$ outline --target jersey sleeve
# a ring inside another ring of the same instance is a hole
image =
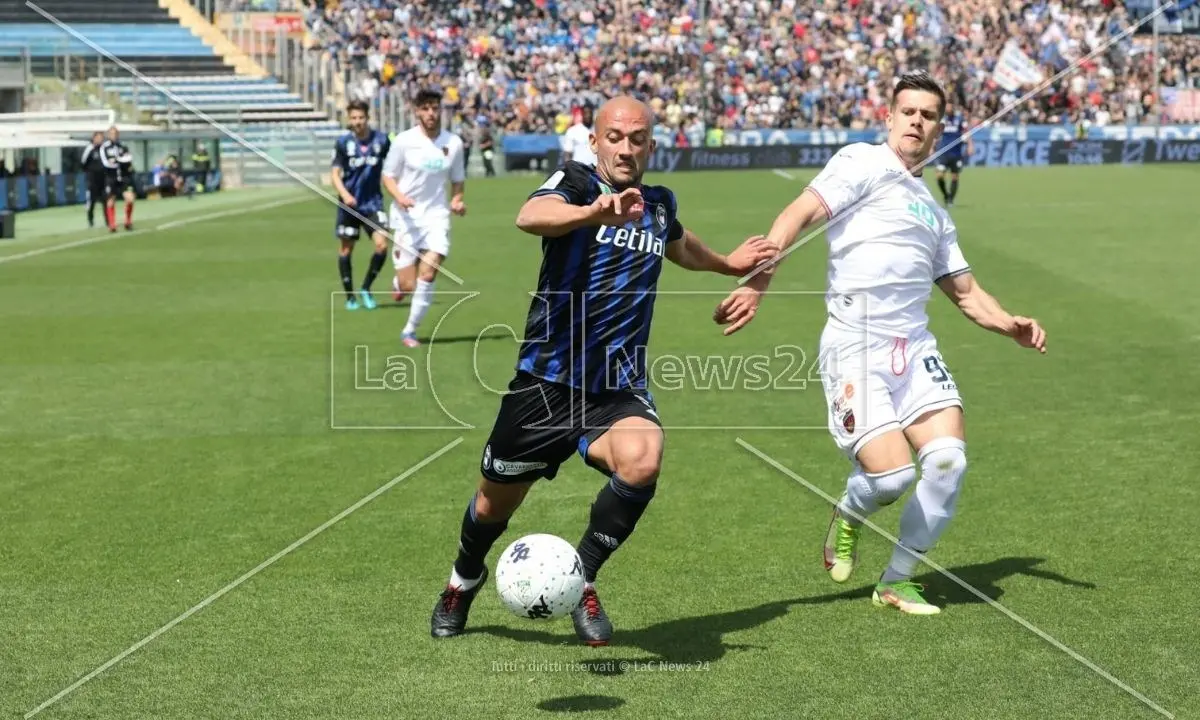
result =
[[[684,228],[678,217],[678,206],[677,199],[673,192],[669,190],[667,191],[668,207],[668,217],[667,242],[672,242],[681,239],[684,233]]]
[[[870,163],[855,146],[847,146],[836,153],[817,176],[810,183],[806,189],[816,195],[831,219],[839,215],[867,195],[871,183]]]
[[[590,173],[577,163],[569,161],[566,165],[552,173],[542,185],[530,195],[530,199],[550,195],[556,195],[563,198],[567,203],[575,205],[585,205],[589,203],[589,193],[591,185],[591,178]]]
[[[404,163],[404,148],[402,143],[398,139],[391,142],[384,161],[383,174],[394,179],[398,179],[401,175]]]
[[[345,172],[348,168],[348,158],[345,151],[344,144],[340,138],[335,144],[331,166],[339,168]]]
[[[464,145],[460,141],[455,143],[452,153],[449,177],[451,183],[464,183],[466,178],[465,168]]]
[[[111,140],[105,140],[99,151],[99,157],[104,168],[111,171],[117,169],[117,164],[115,158],[116,153],[114,145]]]
[[[956,227],[948,215],[943,215],[943,221],[940,239],[933,261],[933,274],[935,281],[969,271],[970,267],[966,261],[958,242]]]

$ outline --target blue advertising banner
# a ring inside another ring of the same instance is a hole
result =
[[[770,145],[841,145],[857,142],[881,143],[885,134],[885,130],[818,130],[776,129],[732,131],[726,134],[724,146],[751,147]],[[1129,126],[1124,125],[1089,128],[1087,140],[1137,140],[1158,138],[1162,140],[1200,140],[1200,125]],[[973,133],[972,140],[976,143],[992,143],[1011,140],[1044,142],[1075,140],[1074,126],[1063,125],[1013,126],[995,125]],[[503,140],[503,149],[506,154],[544,156],[552,151],[561,150],[560,135],[506,135]],[[660,147],[675,147],[674,136],[665,128],[657,127],[654,134]],[[703,147],[703,133],[689,135],[689,146]]]
[[[1006,167],[1072,165],[1179,163],[1200,163],[1200,140],[1088,140],[1074,141],[1014,140],[977,142],[967,164],[976,167]],[[823,167],[844,144],[820,145],[693,148],[658,147],[651,156],[648,168],[649,172],[667,172],[804,168],[817,169]],[[556,150],[550,156],[552,166],[557,163],[559,154]]]

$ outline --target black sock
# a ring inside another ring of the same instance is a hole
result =
[[[362,289],[369,291],[373,283],[383,266],[388,256],[387,251],[377,252],[372,255],[367,273],[364,278]]]
[[[614,473],[609,481],[598,494],[591,508],[590,522],[577,548],[584,565],[586,582],[594,582],[598,571],[616,549],[628,539],[656,491],[656,484],[645,487],[630,486]]]
[[[463,578],[468,580],[478,578],[483,573],[486,556],[493,545],[507,529],[508,520],[492,523],[483,523],[476,519],[475,505],[476,499],[473,495],[463,518],[459,544],[459,553],[454,565],[455,571]]]
[[[938,186],[942,194],[944,199],[948,199],[949,195],[947,189],[944,178],[938,177],[937,182]]]
[[[348,295],[353,295],[354,291],[353,286],[351,264],[351,257],[348,255],[338,255],[338,266],[344,289]]]
[[[952,202],[956,196],[958,188],[958,179],[952,179],[951,184],[949,198]]]

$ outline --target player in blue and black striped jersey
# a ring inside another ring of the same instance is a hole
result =
[[[346,309],[353,310],[360,306],[353,285],[351,254],[361,229],[367,229],[373,238],[375,250],[358,296],[368,310],[376,307],[370,288],[387,259],[389,239],[387,214],[385,210],[381,181],[384,161],[390,149],[390,139],[386,133],[369,127],[369,107],[364,101],[352,101],[347,108],[349,130],[338,139],[334,149],[331,177],[333,185],[340,197],[341,203],[338,207],[335,232],[340,241],[338,267],[346,296]]]
[[[663,257],[686,269],[738,276],[774,255],[762,238],[752,238],[726,257],[708,248],[679,222],[676,198],[668,188],[641,184],[653,147],[653,116],[644,104],[625,96],[608,101],[597,113],[595,130],[588,140],[597,158],[595,167],[569,161],[532,194],[518,213],[517,224],[522,231],[542,238],[543,261],[515,371],[482,456],[480,486],[463,517],[457,561],[432,615],[431,633],[438,638],[462,633],[470,606],[487,575],[485,557],[536,480],[553,478],[574,452],[608,478],[592,506],[589,523],[578,546],[586,589],[572,616],[578,636],[590,645],[606,645],[613,631],[592,584],[603,563],[630,535],[656,490],[663,448],[663,433],[646,380],[646,351]]]
[[[969,128],[966,116],[951,104],[947,102],[937,153],[936,179],[943,198],[944,206],[948,208],[953,206],[958,190],[959,176],[965,164],[965,160],[974,150],[969,136],[963,137]],[[951,177],[950,186],[948,190],[945,178],[948,169]]]

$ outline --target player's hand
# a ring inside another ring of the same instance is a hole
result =
[[[732,273],[740,275],[747,273],[758,267],[760,263],[771,259],[778,255],[778,248],[767,241],[765,236],[757,235],[745,240],[741,245],[728,255],[727,262]]]
[[[628,188],[620,193],[601,195],[591,206],[595,222],[602,225],[623,225],[640,219],[644,212],[644,202],[639,188]]]
[[[396,207],[405,212],[412,208],[416,204],[412,199],[405,195],[402,195],[398,198],[394,198],[394,202]]]
[[[1010,333],[1010,337],[1021,346],[1038,350],[1042,354],[1046,354],[1046,332],[1035,319],[1019,316],[1014,316],[1014,325]]]
[[[343,204],[347,207],[352,208],[356,207],[357,203],[356,199],[352,196],[348,195],[342,197]]]
[[[452,213],[463,217],[467,211],[466,205],[463,199],[459,197],[455,197],[451,199],[450,208]]]
[[[749,323],[755,315],[760,301],[764,291],[748,284],[735,290],[717,306],[713,316],[714,321],[720,325],[730,325],[722,332],[726,336],[733,334]]]

